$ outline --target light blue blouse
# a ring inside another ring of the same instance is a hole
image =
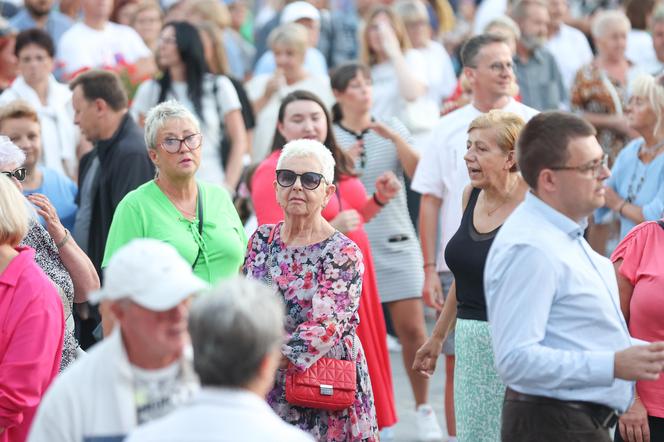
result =
[[[638,138],[627,144],[618,155],[611,171],[611,176],[605,184],[610,187],[621,197],[625,199],[630,195],[634,196],[632,203],[642,208],[643,214],[646,221],[661,219],[664,214],[664,154],[660,154],[648,164],[644,164],[639,158],[638,153],[640,148],[644,142],[643,138]],[[621,225],[620,238],[622,239],[637,224],[624,217],[620,217]],[[604,207],[595,211],[595,220],[600,223],[606,218],[611,209]]]

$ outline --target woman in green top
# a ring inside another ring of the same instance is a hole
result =
[[[106,266],[113,254],[122,246],[134,238],[147,237],[158,239],[170,244],[191,264],[195,274],[210,283],[214,283],[223,278],[237,274],[245,254],[247,239],[244,229],[227,191],[220,186],[196,181],[195,175],[200,165],[202,138],[198,121],[192,113],[176,101],[166,101],[154,107],[148,112],[145,122],[145,138],[149,156],[157,168],[157,177],[126,195],[115,211],[106,246],[102,267]]]

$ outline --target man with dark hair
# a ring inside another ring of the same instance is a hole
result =
[[[11,19],[10,23],[20,31],[33,28],[38,28],[47,32],[51,37],[56,45],[62,36],[73,24],[71,18],[54,9],[55,0],[24,0],[24,7]]]
[[[107,236],[116,207],[126,194],[154,177],[154,167],[148,156],[142,129],[130,117],[127,107],[127,96],[117,75],[111,72],[98,70],[92,70],[79,75],[71,82],[70,87],[73,91],[72,102],[75,114],[75,122],[79,127],[83,136],[94,144],[94,149],[81,158],[78,177],[79,193],[78,199],[79,207],[76,217],[74,235],[79,246],[86,252],[101,275],[101,267]]]
[[[170,414],[136,429],[126,442],[195,442],[207,440],[218,440],[252,442],[313,442],[312,437],[282,420],[266,403],[265,397],[273,386],[275,373],[282,356],[284,305],[272,290],[254,281],[238,277],[224,282],[203,297],[196,300],[190,309],[189,328],[193,349],[194,367],[202,385],[202,391],[191,402]]]
[[[604,205],[604,181],[610,174],[604,154],[591,125],[575,115],[558,112],[547,112],[532,118],[522,131],[517,148],[518,163],[523,176],[531,188],[524,201],[510,216],[496,235],[487,260],[484,276],[485,293],[497,370],[507,387],[502,417],[502,440],[512,442],[577,440],[610,442],[609,428],[615,425],[617,414],[626,412],[634,398],[634,380],[656,380],[664,368],[664,342],[649,344],[631,339],[621,311],[616,278],[612,264],[608,259],[594,252],[583,237],[586,219],[595,209]]]
[[[423,291],[425,304],[440,310],[453,278],[444,259],[445,247],[458,228],[462,217],[462,195],[464,187],[470,182],[464,158],[466,147],[468,126],[478,116],[493,109],[499,109],[515,113],[528,121],[537,111],[514,100],[515,82],[511,49],[504,38],[495,35],[483,34],[474,37],[466,42],[461,51],[463,70],[472,90],[472,99],[471,103],[441,118],[430,135],[429,142],[418,164],[412,183],[412,189],[422,194],[419,216],[419,229],[424,265],[425,280]],[[444,344],[442,350],[447,355],[448,379],[446,387],[446,403],[452,403],[452,377],[450,373],[454,363],[454,343],[452,334]]]

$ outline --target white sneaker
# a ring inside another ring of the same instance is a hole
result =
[[[397,338],[389,334],[387,334],[387,347],[389,352],[394,353],[399,353],[402,351],[402,347]]]
[[[422,404],[416,408],[416,424],[418,440],[422,442],[437,441],[441,441],[443,437],[442,431],[438,423],[434,412],[432,408],[429,404]]]
[[[379,440],[382,442],[389,442],[394,441],[395,435],[395,427],[393,426],[389,426],[391,427],[386,427],[381,430],[380,429]]]

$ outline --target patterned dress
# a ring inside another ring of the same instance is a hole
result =
[[[268,403],[282,419],[308,432],[319,441],[339,442],[344,441],[377,441],[377,429],[373,395],[363,349],[356,333],[358,322],[358,311],[364,267],[361,253],[358,247],[344,235],[338,232],[318,243],[305,246],[289,247],[281,240],[280,233],[281,224],[260,226],[252,236],[242,272],[250,278],[273,284],[284,299],[287,314],[285,324],[287,339],[281,351],[298,370],[305,370],[322,357],[352,360],[356,352],[357,390],[355,402],[350,408],[339,411],[332,411],[294,406],[285,400],[285,370],[278,370],[274,387],[268,395]],[[269,243],[268,239],[274,227],[273,241]]]
[[[29,246],[35,250],[35,260],[38,265],[55,285],[62,299],[65,316],[65,323],[71,324],[71,326],[66,325],[64,337],[64,343],[60,369],[61,372],[71,364],[75,359],[78,342],[74,336],[73,319],[71,316],[74,297],[74,288],[72,280],[60,257],[55,243],[46,230],[38,223],[38,222],[31,220],[28,232],[21,242],[20,246]]]
[[[615,114],[622,115],[627,97],[627,85],[621,84],[610,78],[605,71],[593,62],[584,66],[578,71],[571,90],[571,106],[573,111],[577,111],[611,115]],[[606,128],[598,128],[597,138],[605,153],[609,154],[609,165],[612,165],[619,152],[627,142],[628,138],[620,133]],[[637,72],[631,68],[628,72],[628,84]]]

